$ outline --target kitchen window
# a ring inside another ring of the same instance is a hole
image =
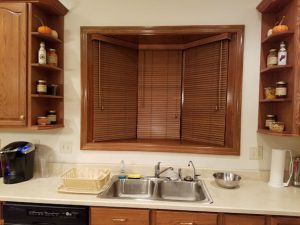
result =
[[[81,149],[112,150],[186,152],[216,154],[239,154],[240,132],[240,118],[243,36],[244,26],[199,26],[165,27],[82,27],[81,31],[82,45],[82,98]]]

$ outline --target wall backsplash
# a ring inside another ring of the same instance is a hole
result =
[[[24,140],[40,143],[40,150],[45,151],[50,151],[54,154],[52,161],[59,162],[84,163],[119,163],[123,158],[127,164],[136,165],[140,164],[153,165],[158,161],[162,161],[164,165],[187,166],[188,160],[193,160],[196,167],[215,168],[261,170],[269,169],[271,148],[285,148],[294,150],[295,152],[300,150],[300,138],[285,138],[257,135],[258,97],[260,42],[260,15],[256,10],[256,6],[261,0],[242,1],[238,0],[229,0],[224,4],[220,4],[220,0],[191,0],[187,3],[180,0],[167,0],[163,1],[157,0],[150,1],[146,0],[125,0],[121,1],[113,0],[61,0],[70,10],[65,19],[65,128],[51,131],[27,132],[8,130],[0,130],[1,147],[13,141]],[[244,68],[243,81],[243,94],[241,140],[241,156],[220,156],[150,152],[119,152],[97,151],[80,151],[80,49],[80,26],[148,26],[171,25],[221,25],[224,24],[230,25],[239,24],[245,24]],[[263,146],[263,160],[249,160],[250,147]],[[66,144],[72,147],[72,153],[60,153],[61,144]]]

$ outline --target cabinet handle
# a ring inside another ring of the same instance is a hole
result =
[[[192,222],[181,222],[178,224],[183,225],[194,225],[194,223]]]
[[[115,222],[125,222],[128,220],[125,218],[112,218],[112,221]]]
[[[26,117],[24,115],[20,115],[19,119],[20,118],[22,120]]]

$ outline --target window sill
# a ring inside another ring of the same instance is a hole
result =
[[[160,140],[142,139],[129,139],[131,140],[113,141],[100,142],[94,143],[90,143],[82,144],[81,147],[82,150],[101,150],[106,151],[104,150],[123,151],[138,151],[161,152],[166,152],[189,153],[196,153],[208,154],[231,155],[239,155],[239,153],[236,149],[229,147],[213,146],[203,145],[196,143],[188,142],[184,142],[176,140],[164,140],[158,139]]]

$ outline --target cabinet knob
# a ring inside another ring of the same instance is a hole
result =
[[[112,218],[112,221],[115,222],[125,222],[128,220],[125,218]]]
[[[181,222],[178,224],[183,225],[194,225],[194,223],[192,222]]]
[[[26,117],[24,115],[20,115],[19,119],[20,118],[22,120]]]

